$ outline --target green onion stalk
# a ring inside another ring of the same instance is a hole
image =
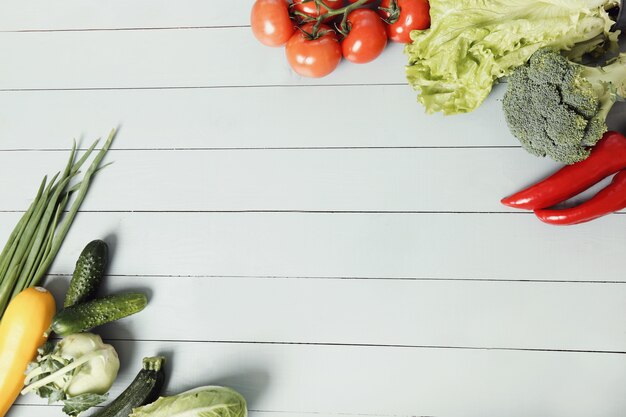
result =
[[[115,136],[115,130],[112,130],[104,145],[97,153],[80,181],[70,186],[71,181],[80,174],[80,170],[93,152],[99,141],[92,144],[82,157],[76,160],[76,143],[74,142],[68,162],[63,171],[58,173],[48,182],[47,176],[43,179],[33,202],[12,231],[4,248],[0,254],[0,319],[1,319],[11,299],[25,289],[39,284],[55,258],[86,195],[94,175],[102,168],[100,165]],[[76,195],[67,211],[71,196]]]

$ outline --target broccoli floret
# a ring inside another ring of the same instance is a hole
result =
[[[503,101],[503,106],[506,120],[512,134],[519,139],[523,147],[529,152],[538,156],[548,156],[557,161],[568,164],[578,162],[588,157],[591,149],[607,130],[606,118],[611,108],[619,97],[626,97],[626,54],[622,54],[612,63],[604,67],[594,67],[573,63],[555,51],[545,47],[534,53],[527,64],[516,69],[508,79],[508,88]]]

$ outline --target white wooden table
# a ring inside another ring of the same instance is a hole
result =
[[[152,295],[147,311],[100,331],[119,349],[123,367],[112,393],[114,397],[129,383],[144,355],[166,354],[170,360],[167,394],[208,383],[231,385],[248,397],[252,417],[366,416],[507,417],[617,417],[626,414],[626,216],[619,214],[575,228],[552,228],[539,223],[531,214],[508,211],[498,199],[552,172],[557,165],[525,154],[507,131],[500,109],[501,88],[474,114],[448,118],[424,115],[404,79],[402,47],[394,45],[376,62],[362,67],[343,63],[333,75],[320,80],[302,79],[289,70],[281,49],[264,48],[254,40],[247,25],[251,0],[220,2],[213,0],[0,0],[0,241],[4,241],[32,197],[40,178],[62,167],[74,136],[85,145],[118,125],[122,127],[107,160],[116,162],[99,175],[52,270],[47,287],[62,295],[80,250],[90,239],[105,238],[113,248],[107,291],[144,288]],[[27,396],[11,410],[9,417],[61,416],[60,409]]]

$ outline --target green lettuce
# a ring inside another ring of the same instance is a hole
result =
[[[169,397],[161,397],[151,404],[133,409],[129,417],[247,417],[247,408],[245,399],[237,392],[229,388],[214,386],[208,386],[199,388]]]
[[[430,0],[432,28],[424,31],[413,31],[411,35],[413,42],[405,48],[410,61],[406,71],[408,80],[411,86],[420,92],[418,100],[425,106],[428,113],[441,112],[448,115],[474,111],[488,96],[494,83],[517,67],[526,63],[533,53],[544,46],[569,52],[569,58],[576,59],[587,53],[602,49],[617,40],[617,34],[609,32],[614,22],[606,11],[618,5],[617,0]]]

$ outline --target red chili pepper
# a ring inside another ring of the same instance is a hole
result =
[[[502,204],[514,208],[534,210],[547,208],[569,199],[609,176],[621,170],[626,168],[626,137],[616,132],[607,132],[593,149],[589,157],[583,161],[563,168],[551,176],[536,184],[522,191],[501,200]]]
[[[587,222],[597,218],[626,208],[626,171],[620,171],[613,179],[611,183],[589,200],[575,207],[557,210],[553,209],[543,209],[535,210],[535,215],[543,222],[554,225],[572,225]]]

